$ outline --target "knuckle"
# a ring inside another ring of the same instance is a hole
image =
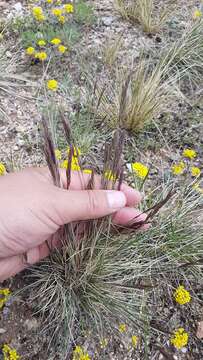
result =
[[[88,206],[87,204],[88,209],[87,210],[90,216],[94,216],[95,213],[96,215],[99,211],[100,206],[100,202],[97,195],[96,194],[96,193],[90,190],[88,190]]]

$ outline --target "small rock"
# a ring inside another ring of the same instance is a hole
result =
[[[12,58],[12,53],[10,51],[6,51],[6,54],[7,58]]]
[[[32,330],[34,331],[38,328],[39,324],[37,320],[38,319],[32,318],[34,319],[27,319],[25,322],[25,326],[27,327],[28,331],[32,331]]]
[[[2,334],[6,333],[6,329],[2,328],[0,328],[0,334]]]
[[[19,1],[18,3],[16,3],[13,7],[17,13],[22,13],[22,9],[23,9],[22,5]]]
[[[102,21],[105,26],[110,26],[114,20],[114,17],[110,16],[108,17],[102,17]]]

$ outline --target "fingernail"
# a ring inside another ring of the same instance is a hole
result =
[[[124,207],[126,204],[126,198],[123,192],[119,191],[107,191],[107,196],[109,207],[113,209],[118,209]]]

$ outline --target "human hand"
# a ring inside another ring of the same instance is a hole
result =
[[[146,216],[134,208],[141,200],[141,196],[139,192],[124,184],[121,187],[121,191],[103,190],[99,190],[100,186],[100,178],[96,176],[95,186],[95,190],[84,190],[85,186],[88,182],[90,175],[73,172],[70,185],[69,190],[65,190],[66,182],[65,170],[61,170],[61,176],[64,189],[54,186],[51,176],[47,168],[29,168],[22,171],[9,174],[0,178],[0,192],[1,196],[0,217],[0,281],[2,281],[26,268],[29,264],[33,264],[41,260],[49,254],[49,250],[46,242],[52,241],[57,244],[57,231],[61,225],[74,221],[79,221],[101,217],[114,213],[113,222],[124,225],[137,216],[137,221],[145,220]]]

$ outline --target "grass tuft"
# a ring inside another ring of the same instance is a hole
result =
[[[64,353],[69,356],[81,329],[90,329],[98,334],[103,338],[109,329],[116,331],[119,323],[130,324],[137,333],[142,329],[143,334],[149,328],[152,334],[160,331],[152,321],[155,308],[153,301],[154,291],[157,297],[163,286],[169,291],[186,278],[192,280],[201,278],[201,266],[199,266],[203,256],[203,246],[202,242],[203,228],[201,221],[196,217],[196,210],[200,211],[203,207],[203,198],[199,196],[189,187],[171,192],[172,185],[168,182],[153,191],[153,195],[146,196],[144,204],[145,209],[151,204],[148,210],[147,222],[153,221],[153,225],[147,232],[136,232],[144,224],[135,219],[125,227],[114,226],[110,217],[66,225],[60,229],[58,234],[62,247],[54,251],[51,256],[39,265],[34,267],[31,274],[33,299],[38,302],[38,309],[43,316],[44,330],[52,333],[52,340],[57,340],[63,349],[61,359],[64,359]],[[103,171],[101,183],[102,188],[119,188],[123,180],[123,160],[124,132],[117,130],[112,141],[105,144]],[[44,121],[45,155],[55,184],[61,187],[60,172],[54,154],[54,145],[46,121]],[[62,120],[66,140],[70,148],[68,161],[71,165],[74,143],[70,132],[70,128],[62,115]],[[94,171],[86,187],[90,191],[94,186]],[[69,187],[72,175],[70,165],[67,170],[67,183]],[[106,174],[107,170],[114,174],[113,181],[108,181]],[[156,305],[158,310],[161,299],[157,299]]]
[[[161,113],[169,108],[175,97],[180,97],[180,93],[176,84],[176,78],[171,76],[171,77],[166,78],[167,66],[163,66],[163,64],[159,63],[152,69],[150,63],[141,58],[136,68],[126,75],[120,72],[117,74],[116,81],[103,86],[97,87],[96,96],[98,100],[96,106],[96,110],[99,118],[104,119],[112,127],[118,127],[134,132],[141,130],[151,121]]]
[[[160,10],[160,4],[152,0],[114,0],[114,4],[115,8],[121,15],[125,19],[133,23],[137,23],[141,24],[144,32],[149,33],[154,33],[159,32],[161,28],[168,19],[171,14],[171,6],[173,3],[169,5],[165,5],[163,9]]]

